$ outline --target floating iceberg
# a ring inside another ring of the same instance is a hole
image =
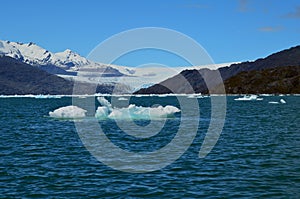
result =
[[[87,111],[79,107],[70,105],[72,106],[68,106],[62,107],[57,109],[52,112],[50,110],[49,115],[50,117],[64,119],[80,118],[84,118],[86,115],[86,113]]]
[[[118,100],[120,101],[124,101],[129,100],[127,98],[123,97],[119,97]]]
[[[96,111],[95,116],[97,119],[102,119],[100,120],[104,119],[107,119],[109,114],[109,109],[107,107],[103,106],[102,107],[98,107]]]
[[[245,96],[238,98],[237,98],[233,100],[240,101],[260,101],[264,99],[262,98],[260,98],[256,95],[245,95]]]
[[[286,104],[286,101],[284,99],[280,99],[280,103],[285,104]]]
[[[161,119],[170,117],[174,116],[175,113],[180,112],[180,111],[181,110],[176,107],[168,105],[164,107],[163,106],[153,107],[147,107],[137,106],[131,103],[128,107],[124,108],[112,108],[112,105],[103,97],[98,97],[97,99],[102,106],[97,108],[95,115],[96,119],[108,119],[106,118],[119,120],[126,119],[147,120],[157,119]]]
[[[102,97],[97,97],[98,102],[102,105],[97,108],[95,114],[95,118],[102,120],[105,119],[111,119],[124,120],[128,119],[143,120],[157,120],[172,117],[176,113],[181,111],[176,107],[168,105],[164,107],[163,106],[153,107],[147,107],[137,106],[131,103],[128,107],[122,108],[113,108],[109,101]],[[75,119],[82,118],[86,117],[86,113],[87,111],[79,107],[71,105],[72,106],[68,106],[62,107],[57,109],[52,112],[50,110],[49,115],[50,117],[64,119]]]
[[[277,101],[271,101],[268,103],[273,104],[281,104],[279,103],[283,104],[286,104],[286,101],[284,99],[280,99],[280,101],[279,102]]]
[[[279,102],[273,101],[271,101],[267,103],[271,104],[279,104]]]

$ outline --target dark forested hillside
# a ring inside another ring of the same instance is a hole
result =
[[[37,67],[26,64],[20,61],[14,59],[10,57],[2,56],[0,59],[0,94],[4,95],[25,94],[71,94],[73,87],[73,82],[69,81],[57,76],[46,72],[42,70]]]
[[[138,94],[154,94],[177,93],[206,93],[208,92],[206,84],[203,77],[206,77],[206,79],[216,86],[220,84],[221,82],[215,78],[219,73],[224,81],[234,76],[238,75],[242,72],[249,71],[254,71],[253,74],[257,71],[259,71],[272,68],[290,66],[300,66],[300,46],[296,46],[289,49],[278,52],[271,55],[265,58],[257,60],[253,62],[245,62],[237,64],[233,64],[228,67],[223,67],[216,70],[202,69],[198,70],[187,70],[183,71],[179,74],[160,83],[152,86],[148,88],[141,89],[135,93]],[[261,77],[264,78],[268,78],[268,74]],[[230,90],[226,91],[230,93]],[[189,85],[186,83],[189,82]]]

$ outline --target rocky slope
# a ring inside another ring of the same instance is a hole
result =
[[[262,94],[260,93],[269,94],[300,94],[300,66],[297,67],[293,66],[288,66],[286,67],[279,67],[270,69],[266,69],[261,71],[256,71],[242,72],[237,75],[226,80],[224,84],[225,85],[226,93],[233,94]]]
[[[18,95],[27,94],[72,94],[73,83],[55,75],[46,72],[36,67],[24,63],[9,57],[4,56],[0,56],[0,95],[9,95],[20,94]]]
[[[112,93],[116,86],[112,84],[95,84],[79,82],[76,82],[76,90],[73,92],[74,82],[65,79],[49,73],[37,67],[24,63],[13,58],[0,55],[0,95],[11,95],[42,94],[61,95],[82,94],[109,93]],[[127,88],[122,86],[122,85],[118,85],[118,88],[124,90]]]
[[[263,59],[259,59],[253,62],[245,62],[238,64],[233,64],[228,67],[223,67],[216,70],[203,69],[197,70],[185,70],[173,77],[152,86],[151,87],[138,90],[135,94],[155,94],[178,93],[208,93],[208,91],[206,83],[213,85],[210,87],[215,87],[223,82],[217,78],[219,73],[224,81],[242,72],[247,71],[259,71],[272,68],[287,66],[300,66],[300,45],[292,48],[275,53]],[[268,76],[263,77],[268,79]],[[208,80],[205,82],[204,79]]]

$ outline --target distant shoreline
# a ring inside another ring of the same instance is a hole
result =
[[[53,98],[72,97],[100,97],[98,96],[107,97],[162,97],[160,96],[169,97],[188,97],[193,96],[197,97],[197,96],[201,97],[222,96],[235,96],[254,95],[258,95],[263,97],[274,96],[300,96],[300,92],[299,94],[250,94],[247,93],[243,94],[210,94],[212,95],[204,94],[205,95],[197,94],[104,94],[84,95],[34,95],[30,94],[26,95],[1,95],[0,93],[0,98],[35,98],[39,99],[46,98]]]

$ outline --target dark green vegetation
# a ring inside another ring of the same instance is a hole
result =
[[[257,94],[261,93],[270,94],[295,94],[300,93],[300,66],[297,67],[293,66],[286,67],[279,67],[270,69],[266,69],[261,71],[256,71],[242,72],[237,75],[226,80],[225,83],[226,92],[234,94]]]
[[[197,70],[187,70],[183,71],[179,74],[160,83],[144,89],[137,91],[136,94],[149,94],[153,93],[155,94],[178,93],[208,93],[208,89],[206,83],[212,84],[211,88],[216,87],[223,82],[221,82],[216,78],[220,74],[224,82],[225,81],[232,77],[239,79],[234,86],[230,82],[231,88],[226,89],[226,93],[238,93],[247,91],[247,93],[263,93],[268,91],[268,93],[275,93],[280,92],[284,93],[295,92],[299,93],[299,90],[292,88],[295,87],[299,87],[299,81],[291,80],[291,82],[283,76],[279,76],[276,72],[282,72],[276,70],[269,74],[272,70],[268,70],[263,73],[261,72],[262,70],[280,67],[291,66],[283,70],[291,75],[294,71],[293,67],[300,66],[300,45],[292,48],[275,53],[263,59],[259,59],[253,62],[245,62],[238,64],[233,64],[228,67],[223,67],[216,70],[203,69]],[[267,83],[271,83],[274,78],[283,78],[283,80],[273,84],[266,90],[262,85],[256,88],[257,84],[252,84],[253,78],[255,79],[255,82]],[[251,71],[252,80],[247,80],[243,73],[248,71]],[[220,93],[214,89],[216,93]],[[240,74],[243,76],[239,78]],[[243,88],[245,86],[248,88]],[[239,87],[238,89],[234,87]]]

